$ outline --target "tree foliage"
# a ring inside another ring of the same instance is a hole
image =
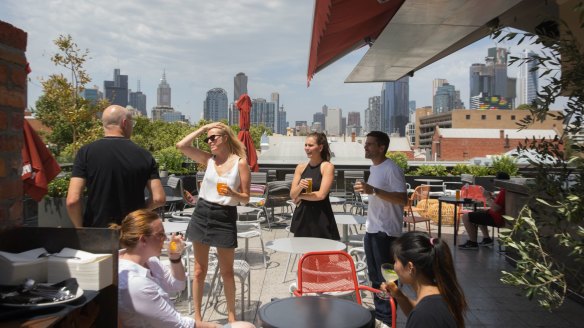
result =
[[[101,135],[100,124],[96,114],[101,111],[107,106],[107,102],[92,103],[80,96],[86,84],[92,81],[83,66],[88,58],[89,50],[80,50],[70,35],[64,36],[60,35],[54,42],[59,51],[51,57],[51,61],[58,67],[64,68],[71,75],[70,79],[61,73],[51,75],[41,82],[43,89],[43,95],[37,100],[34,112],[37,118],[45,125],[51,128],[51,132],[46,136],[56,154],[70,159],[83,144],[95,140]]]
[[[563,125],[563,134],[553,139],[527,140],[518,146],[518,152],[536,152],[536,158],[524,157],[537,169],[529,194],[531,198],[517,218],[507,217],[512,226],[511,232],[502,239],[518,256],[517,265],[514,271],[504,273],[502,282],[522,287],[528,297],[537,299],[540,305],[547,309],[553,309],[561,305],[569,288],[580,294],[584,294],[584,231],[583,227],[584,215],[584,167],[582,163],[582,142],[577,138],[581,132],[584,113],[584,57],[580,50],[581,46],[574,37],[569,27],[561,22],[549,21],[540,24],[536,34],[511,32],[498,29],[492,35],[503,41],[519,38],[518,45],[524,42],[544,46],[543,50],[534,57],[524,58],[511,57],[510,64],[517,63],[524,65],[534,62],[539,67],[540,77],[546,81],[529,109],[530,115],[519,123],[524,129],[534,122],[552,119]],[[567,103],[563,111],[549,111],[559,96],[567,96]],[[581,19],[584,12],[581,4],[574,9]]]
[[[387,152],[386,157],[392,160],[401,168],[403,172],[406,172],[408,168],[408,159],[406,155],[404,153],[400,152]]]

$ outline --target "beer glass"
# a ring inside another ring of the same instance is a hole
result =
[[[220,195],[226,195],[228,186],[227,185],[227,180],[224,178],[218,178],[216,187],[217,189],[217,193]]]

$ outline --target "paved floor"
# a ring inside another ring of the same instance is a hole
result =
[[[464,250],[452,249],[458,278],[464,290],[470,310],[466,313],[466,327],[584,327],[581,317],[584,306],[568,299],[560,309],[551,313],[540,308],[535,301],[530,301],[523,296],[521,290],[501,283],[499,279],[503,270],[513,269],[495,247],[476,250]],[[268,260],[268,268],[264,269],[259,239],[255,238],[250,241],[248,260],[251,267],[251,306],[245,305],[245,320],[253,322],[259,327],[257,313],[258,308],[276,298],[290,297],[289,286],[295,279],[295,272],[289,272],[286,281],[282,283],[283,272],[289,254],[275,252],[266,248]],[[224,298],[219,298],[218,303],[209,308],[204,315],[204,320],[226,323],[226,314]],[[271,230],[263,230],[263,242],[285,237],[289,234],[282,225]],[[186,314],[190,312],[186,301],[181,299],[177,302],[177,306],[182,313]],[[442,236],[452,245],[452,227],[445,227]],[[406,317],[399,311],[397,319],[398,327],[405,327]],[[238,320],[240,317],[241,305],[239,301],[240,293],[238,288],[236,305]],[[364,300],[364,306],[372,307],[372,300],[369,294]],[[242,257],[244,241],[240,240],[240,248],[236,252],[237,257]],[[433,234],[437,234],[437,227],[432,225]],[[464,236],[459,240],[465,240]]]

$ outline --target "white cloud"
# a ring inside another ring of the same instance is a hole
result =
[[[207,90],[217,87],[225,88],[231,101],[233,95],[233,76],[239,72],[245,72],[249,78],[248,88],[251,96],[270,99],[270,92],[279,92],[290,122],[297,120],[312,120],[312,115],[325,104],[331,107],[341,107],[345,113],[349,111],[362,111],[367,105],[368,98],[380,94],[382,83],[345,84],[344,80],[362,56],[366,49],[362,49],[346,56],[317,74],[307,89],[306,78],[314,2],[309,0],[289,1],[285,0],[191,1],[167,0],[163,1],[149,0],[138,1],[8,0],[3,3],[0,19],[21,28],[28,33],[27,57],[33,70],[29,87],[29,105],[33,105],[41,91],[38,79],[59,71],[50,61],[50,56],[57,50],[52,41],[60,35],[70,34],[80,48],[89,48],[91,58],[85,66],[94,83],[103,89],[103,81],[113,79],[113,68],[120,68],[122,74],[129,75],[129,87],[135,91],[139,78],[150,108],[155,105],[157,86],[164,69],[172,91],[172,102],[174,107],[194,119],[199,119]],[[415,100],[419,106],[431,104],[431,82],[436,77],[446,78],[460,90],[464,102],[468,103],[468,68],[472,62],[484,62],[487,48],[493,45],[493,41],[483,40],[416,73],[410,81],[410,99]]]

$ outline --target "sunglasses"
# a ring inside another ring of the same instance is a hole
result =
[[[223,136],[224,135],[213,135],[206,137],[204,140],[205,143],[208,143],[209,141],[214,142],[219,138]]]

